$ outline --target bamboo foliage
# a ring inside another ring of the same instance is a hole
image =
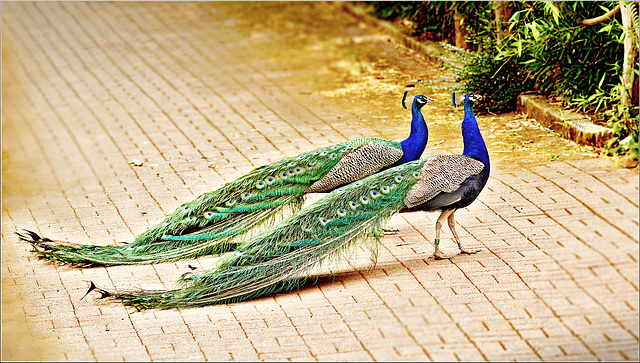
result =
[[[450,70],[462,80],[461,89],[467,92],[482,92],[485,96],[477,106],[494,112],[507,111],[515,108],[517,96],[523,92],[538,92],[563,103],[567,107],[590,115],[613,128],[617,136],[608,147],[613,152],[629,153],[637,158],[638,118],[638,1],[528,1],[484,2],[456,1],[452,2],[374,2],[374,8],[387,19],[409,19],[413,25],[414,35],[427,39],[441,41],[449,51],[444,58]],[[431,38],[426,34],[438,34]],[[470,54],[468,50],[478,51]]]

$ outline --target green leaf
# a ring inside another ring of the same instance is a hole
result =
[[[598,85],[598,87],[599,89],[602,85],[607,75],[608,74],[604,73]]]
[[[633,142],[633,138],[632,135],[630,135],[626,137],[626,138],[619,142],[620,145],[628,148],[631,144]]]
[[[527,25],[531,30],[534,40],[538,41],[539,40],[539,36],[540,34],[535,21]]]
[[[512,24],[510,24],[510,29],[518,22],[521,14],[521,11],[518,11],[512,14],[511,18],[507,21]]]
[[[605,32],[609,33],[610,32],[612,28],[612,24],[609,24],[609,25],[602,27],[598,32],[598,33]]]
[[[543,2],[545,13],[551,13],[554,19],[554,22],[558,25],[559,25],[559,21],[560,13],[558,8],[550,1],[547,1]]]

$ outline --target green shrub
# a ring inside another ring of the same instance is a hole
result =
[[[484,95],[477,105],[479,109],[494,112],[503,112],[515,109],[518,95],[532,89],[533,83],[522,70],[516,57],[498,60],[495,55],[496,50],[487,44],[483,44],[485,48],[484,52],[475,53],[448,44],[441,43],[447,52],[445,59],[445,67],[461,80],[462,84],[458,89],[467,92],[474,92]]]

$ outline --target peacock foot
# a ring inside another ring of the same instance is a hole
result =
[[[390,229],[384,228],[383,231],[384,235],[395,235],[399,233],[399,229],[391,228]]]
[[[450,258],[445,255],[439,250],[436,250],[431,257],[434,259],[439,260],[443,259],[447,259]]]
[[[460,247],[460,254],[474,254],[480,251],[482,250],[480,249],[469,249],[462,247]]]

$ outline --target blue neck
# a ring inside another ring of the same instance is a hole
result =
[[[473,104],[466,99],[464,100],[464,109],[465,115],[462,124],[462,132],[464,147],[463,155],[475,158],[484,164],[489,173],[490,165],[488,151],[477,124],[473,111]]]
[[[419,159],[421,156],[426,146],[428,138],[428,129],[420,109],[417,105],[417,103],[414,99],[412,106],[412,113],[411,132],[408,138],[400,143],[404,154],[402,158],[397,164],[400,164]]]

